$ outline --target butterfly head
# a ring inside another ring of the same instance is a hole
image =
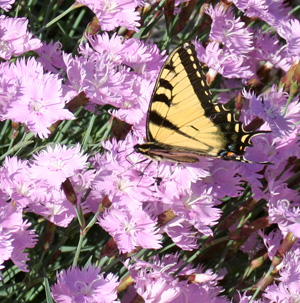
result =
[[[148,145],[150,144],[137,144],[134,146],[134,150],[139,153],[147,155],[147,154],[149,151],[150,147]]]
[[[144,154],[143,155],[146,157],[150,159],[155,159],[153,160],[159,161],[163,160],[163,157],[155,153],[155,149],[156,151],[158,147],[154,144],[150,143],[146,143],[142,144],[138,144],[134,146],[134,150],[138,153]]]

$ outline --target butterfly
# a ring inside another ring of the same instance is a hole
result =
[[[222,104],[214,103],[200,62],[197,57],[196,49],[192,42],[186,42],[171,53],[162,67],[153,92],[147,116],[146,135],[146,143],[134,145],[135,151],[155,160],[165,160],[183,163],[191,163],[199,161],[200,157],[210,157],[253,163],[244,158],[244,154],[247,147],[252,146],[251,137],[267,132],[262,131],[250,132],[244,130],[242,123],[238,120],[233,112],[225,108]]]

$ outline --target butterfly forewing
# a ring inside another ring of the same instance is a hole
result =
[[[200,63],[197,58],[196,53],[191,43],[187,43],[174,51],[170,56],[162,69],[159,79],[164,79],[163,81],[158,80],[156,85],[148,115],[148,141],[157,142],[185,149],[191,149],[200,153],[209,155],[216,156],[220,150],[225,148],[227,142],[226,138],[220,130],[219,126],[207,117],[204,106],[204,104],[207,108],[207,112],[212,111],[213,106],[211,94],[207,85]]]
[[[163,66],[157,81],[149,108],[147,123],[147,143],[135,146],[137,151],[156,159],[165,159],[180,162],[197,162],[197,156],[209,156],[248,162],[243,157],[246,147],[251,146],[251,137],[262,132],[248,132],[244,131],[242,123],[236,120],[235,115],[220,104],[213,103],[212,97],[194,47],[193,43],[188,42],[174,50],[168,58]]]

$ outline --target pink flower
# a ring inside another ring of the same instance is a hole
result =
[[[210,40],[219,42],[223,44],[225,48],[229,50],[230,53],[235,53],[239,57],[243,54],[249,53],[253,48],[253,35],[249,29],[243,21],[241,21],[241,18],[235,18],[235,17],[231,8],[227,9],[222,5],[214,7],[210,6],[205,12],[212,18],[212,23],[210,35]]]
[[[158,165],[159,174],[163,179],[161,183],[160,189],[167,199],[168,195],[170,200],[175,196],[179,197],[181,193],[191,188],[192,184],[196,182],[197,180],[201,180],[210,175],[209,169],[212,164],[212,159],[204,157],[199,159],[199,162],[192,164],[187,165],[183,164],[179,165],[173,165],[172,163],[165,161]],[[174,189],[170,182],[174,183],[174,187],[178,189],[174,191]]]
[[[123,63],[133,68],[135,72],[139,74],[152,81],[155,81],[159,73],[161,67],[166,58],[164,55],[166,51],[160,52],[160,51],[156,44],[152,44],[148,42],[144,42],[136,39],[129,39],[124,42],[124,47],[123,52],[124,56]]]
[[[117,303],[117,295],[116,288],[118,285],[117,278],[113,274],[109,273],[104,276],[104,273],[99,273],[101,269],[91,265],[89,267],[80,269],[78,268],[72,267],[65,271],[60,272],[57,276],[57,283],[51,287],[52,295],[55,302],[64,303],[76,302],[85,303]]]
[[[215,225],[220,217],[221,213],[219,209],[215,207],[218,203],[216,198],[213,197],[213,193],[212,189],[206,188],[208,187],[204,184],[200,182],[198,183],[192,184],[191,189],[186,191],[186,195],[182,194],[178,200],[174,200],[171,206],[170,206],[176,215],[183,219],[193,226],[201,233],[207,236],[211,236],[213,234],[211,229],[208,227]]]
[[[4,206],[0,206],[0,265],[6,260],[10,259],[23,271],[28,272],[27,265],[24,263],[29,260],[28,253],[24,253],[25,248],[30,248],[34,247],[37,241],[34,231],[28,229],[31,223],[28,223],[22,219],[22,214],[21,210],[15,207],[11,204],[7,204]]]
[[[64,108],[65,104],[62,94],[62,82],[57,75],[49,74],[43,74],[43,70],[41,64],[37,63],[33,57],[26,62],[23,58],[14,64],[0,66],[0,74],[3,74],[2,91],[0,95],[3,94],[2,119],[11,119],[16,122],[25,123],[27,127],[41,138],[46,138],[50,133],[49,127],[58,120],[66,119],[70,120],[74,119],[73,114]],[[5,92],[8,92],[9,94],[5,96]],[[0,85],[1,90],[1,82]]]
[[[57,73],[59,69],[65,68],[65,65],[63,61],[63,56],[62,58],[63,51],[61,50],[62,46],[63,45],[59,42],[52,42],[51,40],[49,44],[43,42],[43,44],[40,48],[35,50],[35,51],[39,56],[37,59],[38,63],[39,62],[43,65],[45,70],[50,72]]]
[[[300,213],[299,196],[297,192],[289,188],[288,188],[286,184],[279,180],[275,181],[272,180],[268,183],[270,194],[265,196],[268,197],[269,216],[271,223],[277,223],[281,231],[285,234],[291,231],[295,237],[300,238],[300,230],[299,217]]]
[[[296,56],[291,56],[287,48],[284,44],[280,42],[278,35],[273,35],[269,32],[264,33],[261,31],[256,31],[255,34],[254,45],[254,49],[251,53],[248,62],[253,66],[255,62],[255,71],[259,68],[258,64],[262,61],[267,61],[266,66],[270,68],[274,66],[277,68],[280,68],[287,72],[291,66],[292,63],[297,59]]]
[[[93,49],[102,55],[106,54],[109,58],[109,60],[118,64],[122,63],[123,58],[121,57],[124,53],[124,39],[122,36],[118,36],[115,32],[110,38],[107,32],[103,32],[105,33],[91,36],[88,36],[88,39]],[[82,45],[80,47],[80,52],[85,55],[88,50],[89,49],[84,49]]]
[[[110,39],[107,33],[103,33],[102,35],[96,35],[88,37],[91,45],[97,52],[103,56],[108,56],[109,60],[117,64],[124,64],[131,67],[137,73],[152,81],[155,81],[165,58],[162,56],[164,52],[161,53],[156,44],[152,44],[146,41],[146,42],[133,38],[124,40],[123,37],[117,36],[115,33]],[[87,56],[87,51],[81,48],[81,53]]]
[[[278,28],[278,34],[285,39],[287,43],[286,48],[287,48],[287,52],[291,55],[297,56],[298,59],[300,54],[299,48],[300,46],[300,24],[299,20],[295,19],[290,19],[292,20],[288,20],[281,22],[279,27]]]
[[[36,179],[34,171],[38,170],[38,166],[34,161],[31,167],[26,160],[21,161],[15,157],[9,158],[7,157],[4,162],[3,167],[0,168],[0,196],[3,200],[3,207],[8,203],[4,201],[11,199],[10,203],[14,205],[15,203],[22,208],[26,208],[27,211],[35,213],[44,217],[56,225],[64,227],[68,226],[76,215],[74,207],[66,198],[65,194],[60,187],[53,184],[49,184],[48,178],[42,178],[38,175]],[[69,179],[76,193],[78,204],[80,204],[82,198],[90,188],[95,172],[91,170],[84,172],[79,169]],[[67,173],[71,171],[67,167],[62,164]],[[86,206],[82,205],[85,212]],[[52,179],[57,179],[52,175]]]
[[[287,5],[284,1],[280,0],[279,1],[267,0],[233,0],[233,2],[239,10],[243,11],[246,15],[250,17],[250,18],[255,17],[263,20],[270,25],[276,28],[281,21],[290,18],[290,14],[289,13],[291,9]]]
[[[57,190],[53,188],[51,194],[52,195],[48,195],[49,199],[48,201],[37,201],[39,202],[29,204],[28,211],[32,212],[41,216],[45,218],[56,225],[62,227],[67,227],[70,223],[76,216],[76,213],[74,207],[66,198],[63,192]]]
[[[238,295],[239,297],[234,301],[231,302],[246,303],[270,303],[269,301],[263,300],[253,300],[253,296],[251,295],[247,296],[247,293],[242,294],[238,293]]]
[[[300,249],[296,248],[286,253],[280,266],[280,277],[276,279],[279,281],[279,282],[267,287],[263,295],[264,298],[269,300],[271,300],[267,302],[283,302],[281,303],[290,302],[295,302],[299,299],[300,287],[300,267],[299,263],[300,253]]]
[[[12,8],[12,4],[16,1],[14,0],[0,0],[0,6],[3,10],[7,12],[8,11]]]
[[[141,156],[135,153],[131,154],[130,150],[136,142],[129,134],[124,141],[112,142],[107,141],[104,146],[108,151],[100,157],[95,157],[96,162],[94,164],[97,174],[93,182],[91,194],[86,202],[87,206],[95,212],[98,208],[99,202],[99,197],[104,198],[105,194],[117,209],[123,209],[128,218],[129,222],[120,214],[116,213],[116,218],[112,216],[107,222],[120,222],[104,228],[113,236],[117,243],[121,247],[113,233],[123,232],[121,222],[125,222],[129,225],[137,219],[135,214],[144,207],[148,214],[156,216],[168,209],[172,209],[178,217],[165,227],[166,231],[177,245],[184,249],[190,250],[196,247],[195,241],[196,237],[192,227],[196,228],[205,235],[212,235],[211,225],[215,225],[220,216],[220,211],[214,207],[220,203],[217,197],[221,197],[228,193],[236,192],[239,188],[235,184],[221,191],[218,183],[215,190],[207,187],[203,181],[196,181],[210,176],[209,168],[213,162],[204,158],[199,163],[187,166],[181,165],[173,165],[169,163],[160,163],[158,167],[154,162],[149,165],[147,162],[139,163]],[[138,240],[133,239],[130,248],[139,245]],[[229,170],[228,177],[236,174],[235,170]],[[159,182],[155,181],[154,175],[163,179]],[[175,232],[182,233],[187,236],[179,235]],[[213,197],[211,192],[216,192]]]
[[[110,104],[118,109],[110,111],[112,115],[124,121],[137,127],[141,125],[142,121],[146,114],[153,89],[160,68],[164,59],[156,45],[143,42],[133,38],[125,40],[115,34],[110,39],[107,33],[88,37],[93,50],[88,44],[81,45],[79,51],[83,56],[74,58],[69,55],[63,56],[67,66],[68,79],[74,90],[78,92],[84,91],[89,100],[99,105]],[[90,110],[94,110],[94,105],[90,103],[86,108]],[[134,70],[128,70],[129,65]]]
[[[46,150],[41,151],[38,155],[34,155],[34,160],[32,165],[30,169],[31,177],[38,180],[45,180],[48,184],[58,188],[67,178],[71,177],[81,170],[85,170],[87,167],[87,155],[84,155],[80,150],[80,146],[78,145],[68,148],[65,146],[56,145],[54,148],[48,145]]]
[[[23,89],[23,95],[18,102],[12,102],[8,117],[16,122],[25,123],[29,129],[41,138],[46,138],[50,133],[49,127],[58,120],[70,120],[74,119],[73,114],[64,108],[65,104],[62,98],[61,85],[61,81],[54,75],[46,74],[40,79],[35,79],[31,78],[26,81],[27,85]]]
[[[245,15],[251,18],[254,17],[258,17],[262,16],[267,15],[268,11],[268,6],[265,0],[233,0],[233,2],[238,9],[244,12]]]
[[[257,96],[254,93],[243,91],[243,97],[249,99],[249,107],[250,111],[245,111],[246,114],[250,112],[251,116],[257,116],[262,118],[269,126],[274,136],[282,137],[284,134],[288,134],[292,129],[292,125],[291,121],[289,121],[287,116],[283,115],[283,111],[288,98],[288,94],[281,89],[278,92],[276,86],[273,86],[266,94]],[[292,107],[292,104],[289,106]]]
[[[160,243],[162,236],[158,234],[156,228],[155,229],[156,222],[151,219],[147,213],[141,210],[137,210],[131,211],[125,207],[119,208],[110,208],[105,214],[104,212],[103,218],[99,218],[99,225],[103,228],[113,237],[117,244],[119,249],[123,253],[128,253],[138,247],[146,248],[151,249],[158,249],[162,247]]]
[[[198,240],[201,235],[197,232],[195,230],[192,225],[183,219],[182,219],[178,217],[172,220],[165,225],[162,229],[163,231],[167,233],[174,243],[183,250],[187,251],[191,251],[198,248],[197,240]],[[203,232],[203,228],[201,231]]]
[[[107,54],[101,55],[90,49],[88,52],[89,55],[85,57],[76,57],[74,58],[70,55],[64,55],[64,61],[67,67],[67,73],[68,79],[74,90],[78,92],[84,91],[87,97],[93,102],[100,105],[107,104],[111,104],[117,107],[120,107],[121,102],[125,101],[131,94],[131,89],[132,81],[128,76],[128,71],[122,67],[119,71],[115,68],[114,63],[110,61]]]
[[[13,203],[17,203],[19,207],[25,208],[29,204],[41,200],[45,200],[47,188],[43,182],[39,180],[32,180],[30,177],[30,170],[28,162],[25,160],[20,160],[16,157],[10,158],[6,157],[3,165],[0,169],[0,186],[1,194],[5,200],[10,199]]]
[[[271,231],[269,234],[265,234],[261,231],[258,232],[258,234],[262,237],[264,244],[267,249],[268,253],[268,256],[270,260],[274,260],[273,259],[277,252],[283,239],[283,236],[280,230],[279,229]]]
[[[155,167],[150,167],[146,169],[147,163],[138,163],[141,161],[142,157],[133,152],[133,146],[136,142],[129,134],[124,141],[120,141],[112,140],[112,142],[107,141],[103,143],[103,147],[108,150],[102,155],[96,155],[93,162],[94,168],[98,171],[92,184],[91,200],[87,200],[87,205],[91,205],[91,209],[96,210],[98,207],[99,201],[99,197],[103,198],[106,194],[112,203],[117,203],[121,205],[126,205],[126,207],[134,210],[141,207],[142,203],[147,201],[153,197],[155,178]],[[92,200],[95,200],[96,205],[95,206]],[[128,156],[131,150],[132,155]]]
[[[216,159],[214,160],[210,169],[210,175],[202,180],[205,185],[207,192],[211,192],[216,197],[220,199],[226,196],[237,197],[241,195],[243,188],[241,185],[243,183],[242,179],[239,174],[240,172],[240,167],[238,162],[233,162]]]
[[[0,57],[8,61],[12,56],[18,56],[26,52],[39,48],[42,44],[38,38],[32,38],[32,34],[27,31],[28,21],[26,18],[11,18],[3,16],[0,16],[0,38],[1,44],[0,53]]]
[[[133,80],[132,87],[132,92],[131,96],[127,97],[120,105],[120,107],[116,110],[111,111],[112,116],[113,116],[132,125],[134,125],[135,129],[142,127],[145,129],[144,122],[144,118],[145,118],[154,85],[154,82],[150,82],[148,80],[137,74],[133,73],[134,74],[128,76]]]
[[[215,41],[209,42],[205,49],[200,42],[195,41],[195,45],[198,55],[200,61],[204,62],[208,65],[210,69],[208,73],[212,79],[215,77],[217,72],[227,78],[243,78],[248,79],[253,76],[253,72],[251,71],[250,66],[246,64],[245,55],[238,56],[234,53],[232,53],[227,49],[221,47],[219,43]]]
[[[200,266],[197,268],[193,269],[191,265],[187,265],[184,269],[179,272],[181,276],[194,274],[196,279],[200,279],[198,283],[190,283],[186,280],[179,281],[178,277],[174,276],[174,273],[183,265],[183,261],[179,259],[177,255],[165,255],[160,259],[154,257],[151,262],[139,261],[129,267],[130,274],[135,282],[134,289],[130,289],[131,297],[132,299],[137,294],[141,296],[145,302],[155,302],[166,303],[170,302],[174,303],[191,302],[199,302],[200,297],[202,302],[211,302],[228,303],[227,299],[220,297],[216,297],[221,293],[222,289],[216,285],[220,278],[210,270],[204,272]],[[124,302],[131,302],[130,299],[125,297],[126,301]]]
[[[45,179],[44,183],[45,183],[44,187],[48,190],[43,196],[43,199],[41,198],[28,205],[28,211],[35,213],[42,216],[51,222],[58,226],[67,227],[70,223],[76,216],[74,205],[70,203],[67,199],[65,194],[62,189],[48,184]],[[75,192],[77,199],[77,206],[81,206],[84,212],[86,211],[86,205],[82,203],[82,197],[85,196],[91,185],[91,183],[94,177],[94,171],[90,170],[85,172],[77,171],[76,174],[69,178]],[[31,179],[32,183],[37,182],[36,179]]]
[[[45,180],[47,192],[43,195],[43,199],[36,199],[36,201],[28,206],[28,211],[38,214],[42,216],[51,222],[58,226],[67,227],[70,223],[76,216],[76,213],[74,207],[66,198],[65,193],[61,190],[63,189],[47,184]],[[87,207],[82,203],[82,197],[85,196],[91,185],[95,172],[92,170],[83,172],[81,171],[77,171],[76,174],[69,178],[74,190],[77,197],[77,205],[80,205],[85,212]],[[36,179],[31,179],[32,184],[33,183],[37,182]]]
[[[141,0],[135,0],[131,1],[125,0],[80,0],[78,2],[83,4],[90,8],[95,14],[103,31],[110,31],[120,26],[123,26],[131,30],[137,31],[139,24],[140,17],[138,11],[136,11],[136,7],[143,4]]]

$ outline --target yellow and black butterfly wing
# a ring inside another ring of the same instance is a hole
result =
[[[147,143],[135,146],[137,151],[156,159],[165,159],[180,162],[195,162],[199,160],[199,156],[208,156],[247,162],[243,157],[246,147],[251,146],[250,138],[258,132],[245,132],[241,122],[237,121],[233,113],[226,109],[220,104],[212,103],[212,96],[208,86],[193,44],[188,42],[174,50],[168,58],[163,66],[157,81],[152,97],[149,108],[147,122]]]

